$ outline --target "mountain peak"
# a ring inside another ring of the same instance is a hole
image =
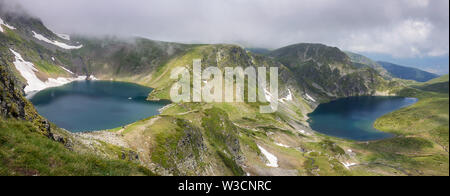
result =
[[[284,58],[289,56],[298,58],[296,60],[304,61],[313,60],[319,63],[333,63],[337,62],[346,64],[350,62],[350,60],[347,55],[338,48],[334,47],[327,46],[323,44],[311,43],[300,43],[281,48],[273,51],[269,55],[279,58]]]

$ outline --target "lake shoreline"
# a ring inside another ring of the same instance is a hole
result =
[[[374,125],[375,121],[385,115],[403,108],[408,107],[418,102],[418,98],[395,96],[361,96],[357,97],[351,97],[336,99],[326,103],[322,103],[316,107],[314,111],[308,114],[308,123],[311,129],[319,133],[332,137],[358,142],[363,142],[374,141],[392,138],[396,136],[395,134],[382,131],[375,128]],[[370,102],[371,100],[376,104],[371,106]],[[387,102],[383,104],[383,101],[389,101],[390,99],[392,103]],[[358,99],[361,103],[357,103]],[[339,105],[332,106],[337,103]],[[360,108],[358,112],[358,107]]]

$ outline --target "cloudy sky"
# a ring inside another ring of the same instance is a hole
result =
[[[39,17],[52,29],[59,32],[98,35],[142,36],[158,40],[197,43],[234,43],[249,47],[276,48],[300,42],[309,42],[322,43],[343,49],[375,56],[388,56],[394,59],[447,59],[443,61],[448,67],[449,39],[449,0],[443,0],[316,0],[157,0],[19,0],[6,0],[19,4],[32,14]]]

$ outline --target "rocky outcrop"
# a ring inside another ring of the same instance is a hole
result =
[[[5,65],[0,65],[0,76],[1,74],[0,81],[0,112],[1,116],[6,117],[11,117],[16,118],[25,119],[25,108],[26,102],[21,95],[19,88],[15,88],[18,86],[18,83],[11,73],[6,67]]]
[[[183,119],[174,118],[170,118],[170,120],[177,128],[169,130],[165,130],[164,133],[160,133],[155,135],[156,144],[151,151],[151,159],[156,165],[155,169],[156,169],[158,173],[165,175],[208,175],[206,159],[208,155],[207,149],[203,135],[200,129],[188,121]]]

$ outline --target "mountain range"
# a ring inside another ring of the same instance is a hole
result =
[[[235,45],[225,44],[187,44],[156,41],[143,38],[130,38],[71,36],[56,33],[48,29],[41,20],[28,15],[8,12],[0,13],[0,68],[1,73],[0,88],[0,175],[448,175],[448,75],[425,83],[417,82],[403,79],[420,80],[437,78],[414,69],[415,76],[411,77],[410,71],[401,71],[357,54],[343,52],[339,48],[318,44],[301,43],[258,54]],[[279,67],[279,110],[273,114],[260,114],[258,108],[265,103],[172,103],[161,110],[161,114],[115,129],[75,134],[58,127],[39,115],[25,96],[42,89],[82,79],[94,79],[130,82],[153,88],[147,100],[168,100],[170,88],[175,81],[170,78],[170,70],[175,67],[191,65],[194,59],[201,59],[205,66],[225,67],[250,66]],[[421,100],[412,107],[400,110],[379,119],[374,125],[381,130],[397,134],[394,138],[363,143],[326,136],[316,132],[309,127],[307,114],[313,111],[318,105],[335,99],[354,96],[384,96],[388,95],[416,97]],[[416,117],[420,114],[420,125],[400,115]]]

